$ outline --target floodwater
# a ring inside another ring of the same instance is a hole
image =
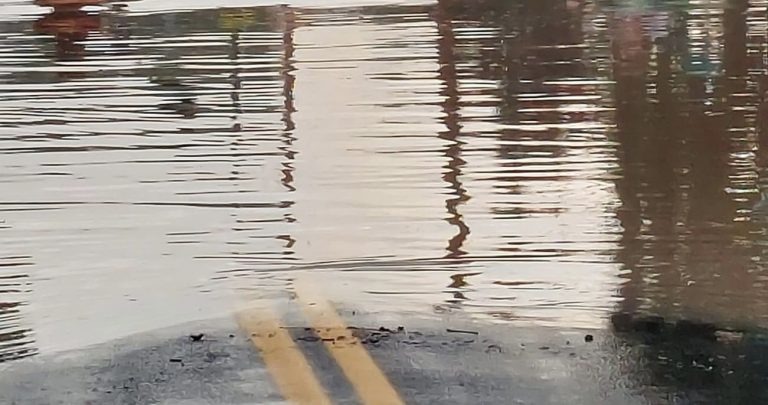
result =
[[[768,161],[768,114],[763,98],[768,85],[768,23],[765,1],[602,2],[589,0],[477,1],[448,0],[386,4],[325,1],[253,6],[253,2],[148,0],[88,5],[82,9],[46,7],[56,1],[0,0],[0,361],[85,345],[163,326],[229,312],[242,297],[268,297],[289,290],[295,278],[311,274],[327,296],[375,311],[462,311],[484,320],[598,327],[619,312],[745,328],[768,328],[768,197],[762,198]]]

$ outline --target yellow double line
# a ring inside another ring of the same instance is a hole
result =
[[[366,405],[400,405],[404,403],[397,392],[360,342],[351,332],[330,303],[307,290],[300,292],[298,301],[314,329],[353,387],[362,403]],[[252,342],[260,352],[265,363],[282,394],[290,402],[302,405],[329,405],[333,403],[327,393],[318,380],[307,360],[290,335],[280,324],[275,313],[268,309],[262,308],[240,312],[238,316],[240,327],[250,335]]]

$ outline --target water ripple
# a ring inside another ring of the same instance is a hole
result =
[[[228,296],[285,290],[300,273],[319,273],[333,296],[353,295],[371,309],[409,309],[414,305],[461,310],[492,319],[595,325],[616,311],[698,318],[728,324],[768,325],[760,290],[764,282],[765,188],[764,115],[766,18],[758,5],[736,12],[719,4],[607,5],[597,1],[569,2],[441,1],[422,4],[342,7],[248,6],[229,0],[216,9],[196,1],[174,11],[143,1],[78,10],[43,9],[26,1],[0,1],[0,184],[0,233],[4,238],[0,261],[0,360],[85,344],[232,308]],[[124,317],[124,330],[100,328],[117,313]]]

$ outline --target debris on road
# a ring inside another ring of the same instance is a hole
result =
[[[445,330],[450,333],[461,333],[468,334],[479,335],[479,332],[475,331],[466,330],[456,329],[451,329],[449,328]]]
[[[502,350],[500,346],[495,344],[490,344],[492,345],[488,345],[485,350],[486,353],[494,353],[492,352],[498,353],[502,353]]]

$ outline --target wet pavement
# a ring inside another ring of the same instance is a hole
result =
[[[269,374],[246,338],[238,333],[236,323],[219,320],[208,320],[203,324],[191,324],[132,337],[80,351],[49,356],[40,356],[25,362],[14,363],[3,371],[1,404],[135,404],[168,403],[222,404],[285,403],[280,393],[270,381]],[[183,332],[205,333],[205,341],[194,342]]]
[[[210,320],[216,348],[238,360],[208,369],[212,381],[232,381],[223,391],[184,385],[190,376],[179,371],[152,399],[100,391],[111,382],[70,390],[96,403],[199,400],[215,403],[284,400],[264,379],[264,365],[230,316],[251,302],[282,302],[306,278],[340,309],[349,326],[408,325],[410,331],[434,335],[426,345],[409,344],[415,337],[396,333],[367,349],[405,399],[417,403],[495,403],[492,398],[517,398],[524,403],[556,403],[571,394],[582,403],[754,403],[768,374],[762,366],[768,305],[765,245],[768,240],[766,173],[768,2],[758,0],[644,2],[580,0],[508,1],[317,1],[273,2],[144,0],[120,2],[0,0],[0,309],[0,360],[9,400],[28,382],[46,383],[39,370],[65,354],[67,375],[95,376],[130,352],[162,369],[173,366],[151,357],[196,347],[175,326]],[[491,336],[493,343],[454,348],[444,316]],[[357,396],[345,380],[321,381],[341,401]],[[337,367],[315,355],[311,339],[296,341],[318,368]],[[594,334],[594,345],[574,338],[574,354],[552,336]],[[113,385],[136,373],[136,363],[120,363]],[[45,403],[59,397],[25,388],[26,400]],[[80,382],[73,378],[46,388],[52,392]],[[485,353],[496,344],[502,353]]]
[[[408,317],[367,313],[346,309],[341,311],[354,333],[398,391],[406,404],[467,404],[471,403],[564,404],[756,403],[767,399],[764,387],[768,357],[768,341],[744,334],[726,339],[694,330],[696,325],[666,325],[661,329],[647,328],[648,320],[633,323],[631,330],[594,330],[477,323],[457,314]],[[4,376],[0,383],[0,402],[11,404],[150,404],[273,404],[286,403],[261,358],[249,343],[249,336],[230,318],[184,324],[72,352],[38,356],[29,360],[5,364],[0,370]],[[361,401],[314,331],[289,316],[285,327],[308,359],[334,404],[386,403]]]

